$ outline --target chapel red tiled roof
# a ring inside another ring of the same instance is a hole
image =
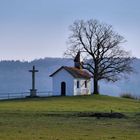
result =
[[[86,71],[82,69],[80,69],[73,67],[62,66],[61,68],[60,68],[52,74],[50,75],[51,77],[61,70],[62,69],[64,69],[69,73],[75,78],[79,78],[90,79],[91,77],[91,75]]]

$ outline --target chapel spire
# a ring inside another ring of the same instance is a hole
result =
[[[79,50],[74,60],[74,64],[75,68],[82,69],[82,67],[80,59],[80,52]]]

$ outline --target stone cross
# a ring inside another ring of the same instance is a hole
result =
[[[37,96],[36,93],[37,89],[35,89],[35,73],[39,71],[35,69],[35,67],[34,65],[32,70],[30,70],[28,71],[32,73],[32,89],[30,89],[30,97],[36,97]]]

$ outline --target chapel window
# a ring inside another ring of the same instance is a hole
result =
[[[85,88],[87,88],[87,81],[85,81]]]
[[[80,84],[78,80],[77,82],[77,87],[78,89]]]

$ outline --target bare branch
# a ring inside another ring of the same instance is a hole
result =
[[[97,82],[96,85],[97,86],[98,80],[100,80],[104,79],[110,81],[115,81],[121,78],[122,73],[128,73],[132,72],[131,62],[132,62],[129,52],[125,51],[121,46],[125,41],[123,37],[114,31],[111,25],[103,24],[105,23],[100,23],[99,21],[90,19],[92,20],[85,21],[81,20],[79,20],[74,22],[70,27],[71,34],[69,38],[69,42],[71,45],[64,54],[68,55],[75,56],[78,51],[79,51],[83,52],[81,53],[83,58],[83,68],[87,69],[94,77],[94,82]],[[98,88],[94,86],[94,90],[96,88]]]

